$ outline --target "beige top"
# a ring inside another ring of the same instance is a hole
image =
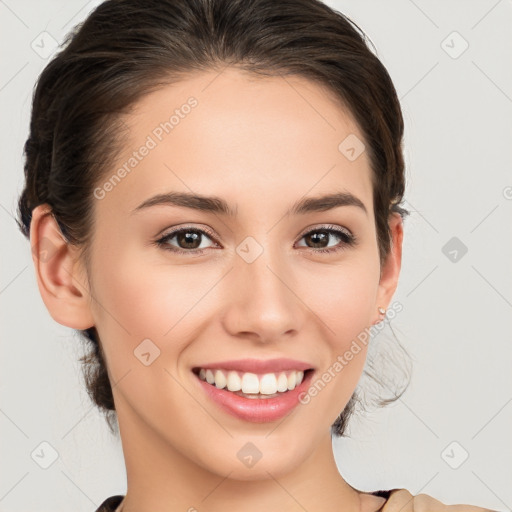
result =
[[[490,509],[470,505],[460,504],[446,505],[432,497],[425,494],[419,494],[414,496],[408,491],[404,489],[394,489],[391,493],[389,498],[379,512],[497,512]]]
[[[446,505],[432,497],[425,494],[413,495],[408,491],[404,489],[395,489],[388,492],[389,496],[384,504],[377,511],[373,510],[364,510],[360,512],[498,512],[493,510],[470,505],[460,504]],[[95,512],[122,512],[122,501],[125,496],[117,495],[106,499]],[[371,496],[373,493],[363,493]],[[387,493],[384,490],[379,492]]]

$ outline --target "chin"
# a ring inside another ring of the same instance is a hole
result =
[[[262,437],[253,438],[254,441],[247,440],[247,436],[235,437],[218,450],[212,452],[211,448],[204,447],[208,452],[208,458],[201,461],[201,465],[211,472],[223,477],[228,477],[232,480],[246,481],[267,480],[272,477],[280,478],[294,471],[308,456],[303,441],[296,439],[297,443],[293,447],[288,436],[287,442],[276,433],[271,434],[272,440]]]

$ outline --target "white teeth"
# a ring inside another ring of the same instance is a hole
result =
[[[257,374],[249,372],[243,373],[235,371],[225,372],[219,369],[200,369],[199,374],[199,378],[215,386],[219,389],[226,389],[232,392],[241,392],[245,394],[251,394],[274,395],[295,389],[303,381],[304,375],[304,371],[294,371],[280,372],[279,374],[269,373],[258,376]]]
[[[223,372],[219,370],[218,369],[215,373],[215,386],[220,389],[223,389],[226,385],[227,380]]]
[[[283,371],[279,376],[277,380],[277,391],[280,392],[284,392],[288,390],[288,384],[287,386],[288,380],[286,375]]]
[[[259,393],[259,380],[256,374],[252,373],[244,373],[242,379],[242,393]]]
[[[228,372],[227,381],[227,389],[230,391],[234,392],[239,391],[242,389],[242,385],[241,380],[237,372],[233,371]]]
[[[287,380],[287,386],[288,390],[292,390],[295,388],[296,384],[296,372],[291,372],[288,377]]]
[[[273,394],[277,392],[277,380],[275,374],[271,373],[263,375],[260,381],[259,386],[260,393],[268,395]]]

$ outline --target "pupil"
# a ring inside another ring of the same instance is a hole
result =
[[[328,233],[324,231],[320,231],[320,232],[310,235],[310,238],[313,240],[313,244],[315,244],[315,248],[317,244],[323,242],[321,241],[326,241],[328,234]]]
[[[198,241],[200,237],[200,233],[188,232],[184,232],[177,236],[181,237],[180,238],[180,241],[184,241],[186,244],[186,248],[190,248],[193,249],[198,247],[193,244]]]

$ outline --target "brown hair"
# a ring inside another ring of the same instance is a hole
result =
[[[405,186],[402,140],[404,127],[399,101],[390,77],[380,60],[370,51],[365,34],[348,18],[317,0],[108,0],[101,4],[67,36],[61,48],[41,73],[34,90],[29,135],[24,147],[26,183],[18,202],[18,226],[28,239],[33,208],[44,203],[49,205],[66,241],[77,246],[88,270],[90,241],[93,233],[93,189],[109,171],[122,149],[125,131],[121,118],[142,96],[197,71],[221,70],[228,65],[265,76],[297,75],[328,87],[351,112],[363,133],[371,164],[376,231],[381,265],[389,253],[391,241],[388,222],[390,213],[397,212],[404,218],[409,212],[400,206]],[[92,327],[78,332],[92,348],[82,359],[87,390],[92,400],[105,413],[109,426],[116,416],[111,386],[96,329]],[[357,398],[356,392],[332,427],[333,435],[342,436]],[[399,397],[405,389],[381,403],[387,403]]]

